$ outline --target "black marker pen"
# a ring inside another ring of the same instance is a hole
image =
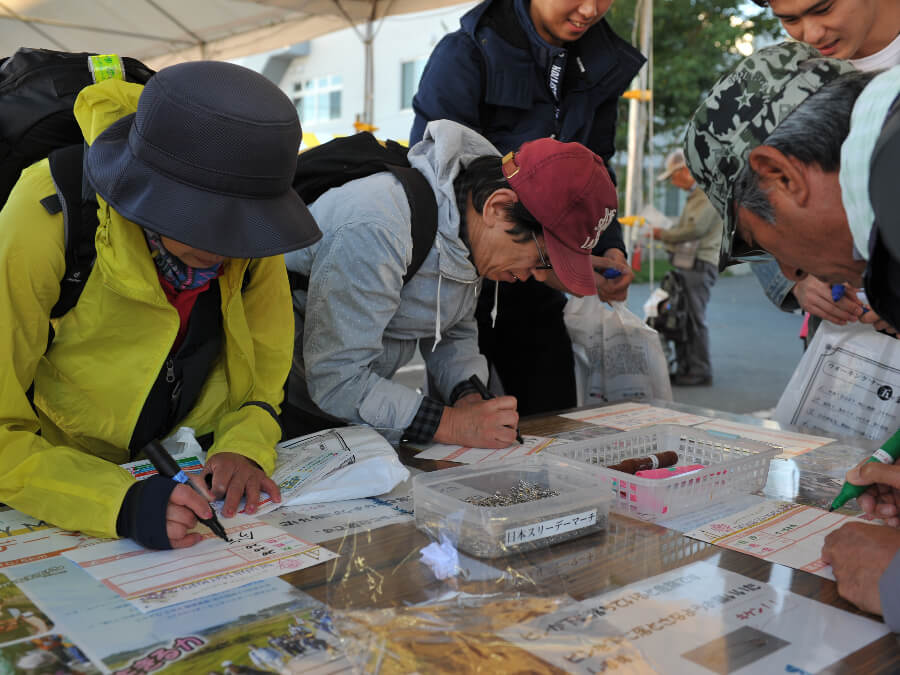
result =
[[[188,476],[181,468],[160,442],[152,439],[143,449],[149,460],[160,474],[182,484],[189,484],[196,490]],[[224,528],[219,521],[211,506],[212,517],[208,519],[198,517],[199,521],[205,525],[217,536],[228,542],[230,541]]]

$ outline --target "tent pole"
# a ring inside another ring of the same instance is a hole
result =
[[[363,40],[364,50],[364,102],[363,123],[370,126],[374,125],[374,25],[371,17],[365,24]]]

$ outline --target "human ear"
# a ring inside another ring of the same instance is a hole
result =
[[[493,192],[486,200],[483,208],[482,215],[485,225],[493,228],[496,224],[505,228],[508,227],[508,209],[518,201],[518,197],[514,190],[507,188],[501,188]]]
[[[768,193],[777,192],[793,201],[799,206],[804,206],[809,198],[810,188],[807,178],[806,165],[797,159],[786,155],[773,147],[762,145],[753,149],[749,156],[750,167],[756,172],[759,178],[761,188]]]

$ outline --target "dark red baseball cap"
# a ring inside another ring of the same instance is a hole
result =
[[[581,295],[594,295],[596,291],[590,255],[601,234],[616,216],[617,193],[602,159],[583,145],[573,142],[564,143],[551,138],[542,138],[524,143],[517,152],[507,154],[502,160],[503,174],[526,208],[542,225],[545,244],[553,268],[562,283],[572,292]]]

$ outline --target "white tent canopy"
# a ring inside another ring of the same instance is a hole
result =
[[[155,68],[186,60],[205,59],[228,59],[280,48],[352,25],[371,23],[385,16],[437,8],[457,4],[460,0],[0,0],[0,55],[10,55],[20,46],[39,47],[67,51],[85,51],[122,54],[141,59]]]
[[[372,43],[376,33],[375,24],[386,16],[438,8],[458,4],[465,0],[0,0],[0,55],[9,55],[22,46],[126,55],[140,59],[155,69],[183,61],[201,59],[230,59],[283,48],[337,30],[353,26],[365,46],[365,111],[361,121],[371,124],[374,98]],[[629,167],[642,167],[648,120],[648,104],[632,101],[630,120]],[[651,42],[652,0],[637,0],[636,24],[642,27],[640,42],[646,54]],[[624,208],[627,215],[636,214],[643,202],[643,188],[638,169],[628,170],[629,194]],[[653,88],[644,70],[640,81],[634,83],[641,89]]]

